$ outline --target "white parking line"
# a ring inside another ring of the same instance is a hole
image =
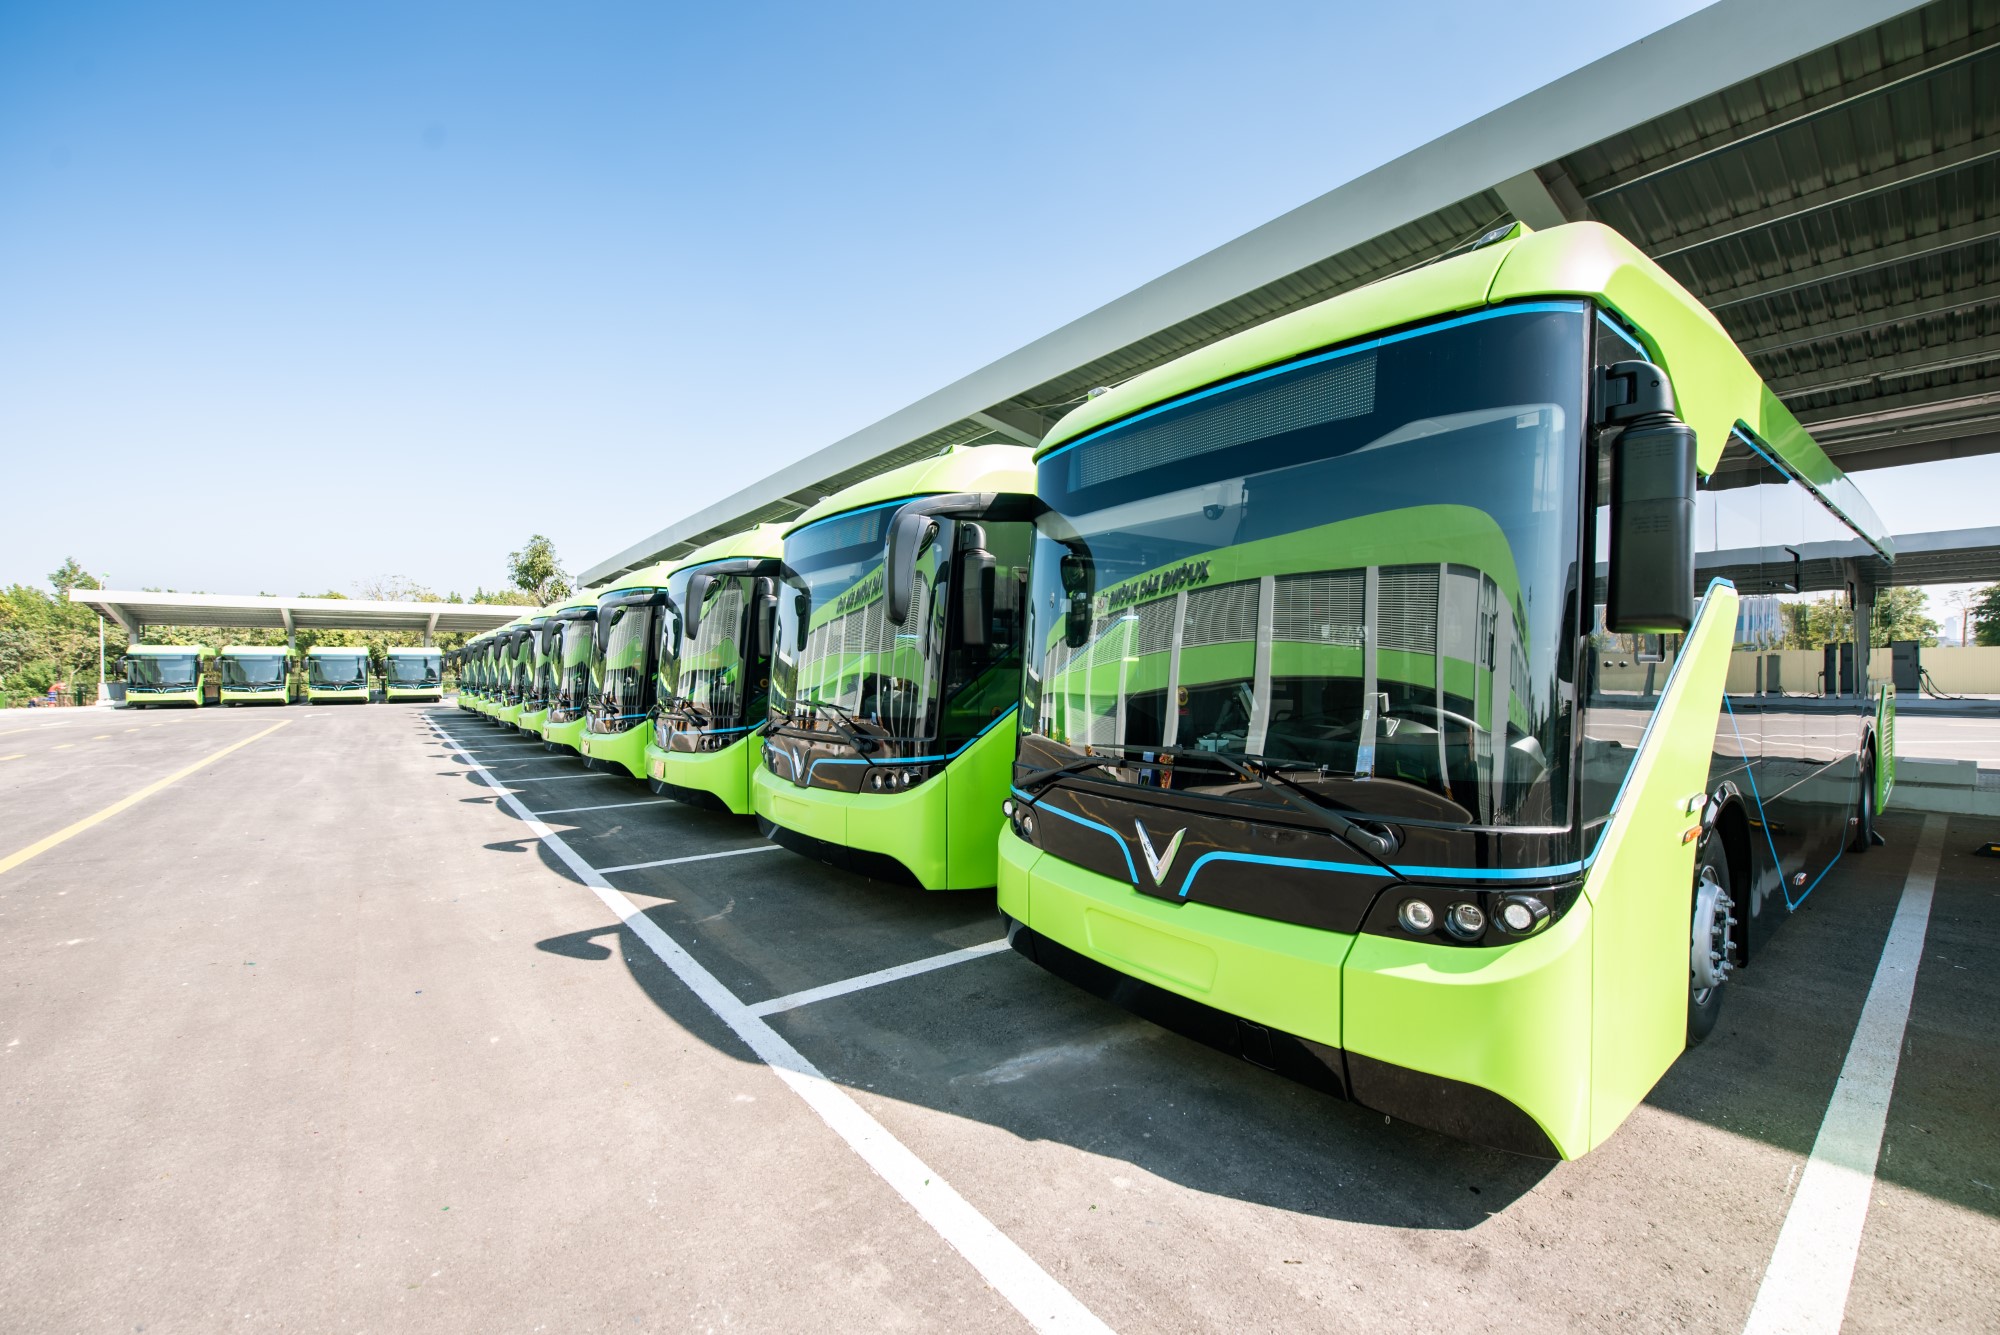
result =
[[[1039,1332],[1109,1332],[1109,1328],[1061,1284],[791,1045],[581,857],[554,831],[542,823],[475,760],[472,764],[498,796],[605,905],[793,1091]]]
[[[1925,819],[1905,886],[1846,1058],[1745,1327],[1746,1335],[1835,1335],[1841,1328],[1873,1187],[1880,1148],[1898,1067],[1933,896],[1947,820],[1933,813]]]
[[[748,1009],[752,1015],[767,1016],[998,953],[1009,948],[1006,939],[1003,938],[794,993],[751,1005]]]
[[[764,843],[757,846],[608,867],[598,868],[599,874],[606,874],[682,864],[770,851],[781,851],[782,846],[771,843]],[[671,801],[676,799],[662,799]]]
[[[676,800],[668,798],[656,798],[606,804],[544,810],[530,813],[536,816],[543,816],[651,805],[663,804]]]
[[[589,772],[506,780],[504,781],[511,784],[519,784],[578,779],[613,777],[607,773],[600,771],[589,771]]]

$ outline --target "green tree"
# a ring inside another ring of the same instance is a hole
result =
[[[1939,642],[1939,624],[1925,613],[1927,599],[1922,589],[1911,586],[1895,586],[1876,590],[1871,629],[1871,644],[1877,647],[1886,646],[1893,640],[1915,640],[1926,647],[1935,647]]]
[[[517,588],[531,595],[534,605],[544,605],[570,596],[571,584],[568,575],[562,568],[551,540],[540,534],[533,534],[522,549],[510,553],[508,557],[508,575]]]
[[[1988,585],[1974,594],[1966,607],[1966,624],[1962,629],[1964,643],[2000,648],[2000,584]]]

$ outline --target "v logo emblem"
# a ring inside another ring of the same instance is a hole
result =
[[[1177,830],[1167,843],[1163,853],[1156,854],[1149,836],[1142,823],[1135,821],[1135,829],[1144,859],[1156,885],[1163,885],[1181,844],[1186,829]]]

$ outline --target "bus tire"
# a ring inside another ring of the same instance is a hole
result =
[[[1860,789],[1857,799],[1854,835],[1848,850],[1864,854],[1873,844],[1875,837],[1876,794],[1874,749],[1872,743],[1864,748],[1860,768]]]
[[[1733,965],[1734,907],[1731,868],[1724,840],[1714,832],[1702,840],[1695,862],[1689,942],[1689,989],[1686,1044],[1692,1048],[1713,1033],[1720,1016],[1728,974]],[[1720,959],[1699,957],[1720,955]]]

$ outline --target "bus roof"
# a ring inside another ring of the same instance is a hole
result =
[[[674,573],[711,562],[739,558],[778,558],[782,556],[783,537],[788,525],[776,522],[757,525],[717,539],[695,549],[671,564]]]
[[[1302,355],[1414,322],[1534,296],[1586,297],[1619,314],[1637,330],[1649,356],[1672,377],[1680,416],[1696,431],[1698,464],[1703,474],[1713,473],[1732,432],[1740,424],[1890,556],[1887,531],[1866,501],[1764,382],[1713,315],[1660,266],[1611,228],[1595,223],[1574,223],[1537,232],[1517,223],[1497,242],[1349,291],[1202,347],[1087,400],[1062,418],[1036,450],[1036,458],[1099,428],[1180,395]]]
[[[1033,451],[1024,446],[1008,445],[956,446],[936,456],[907,464],[858,482],[817,502],[785,528],[786,536],[821,519],[850,510],[927,495],[963,492],[1006,492],[1032,495],[1035,488]]]
[[[150,645],[132,644],[126,650],[127,656],[178,655],[192,654],[210,655],[213,651],[203,645]]]
[[[439,647],[390,647],[385,650],[386,656],[438,656],[443,652]]]
[[[368,646],[349,646],[327,645],[325,646],[314,646],[304,651],[309,655],[339,655],[368,654]]]
[[[286,655],[289,651],[286,645],[229,645],[221,648],[218,653],[223,656],[244,655]]]

